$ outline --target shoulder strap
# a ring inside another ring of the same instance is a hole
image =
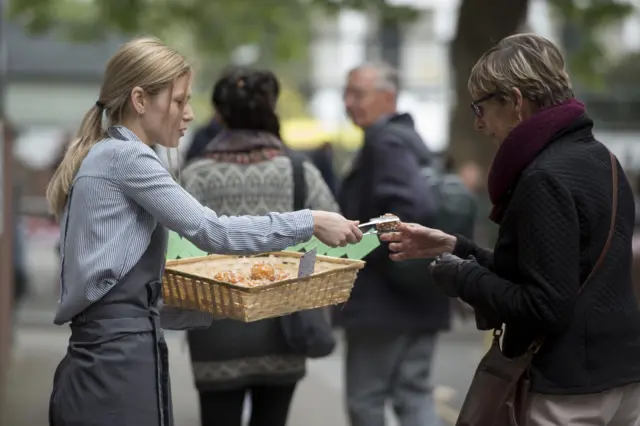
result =
[[[612,172],[612,201],[610,225],[608,236],[605,244],[600,255],[588,277],[587,278],[580,288],[579,293],[581,293],[584,288],[586,283],[591,280],[602,265],[610,248],[615,229],[616,220],[618,205],[618,170],[616,156],[610,151],[609,153],[611,162]]]
[[[307,189],[304,170],[304,159],[303,155],[292,150],[288,150],[288,155],[291,161],[292,165],[293,189],[293,203],[295,211],[304,209],[305,208],[307,193]]]
[[[610,162],[611,160],[612,188],[612,198],[611,215],[609,231],[607,239],[599,257],[587,278],[582,284],[578,292],[579,295],[583,290],[588,282],[593,278],[604,262],[610,248],[614,234],[618,207],[618,170],[616,156],[609,150]],[[534,340],[530,346],[529,351],[534,354],[538,352],[546,339],[544,336]],[[503,332],[502,327],[494,329],[494,344],[499,344],[499,339]]]

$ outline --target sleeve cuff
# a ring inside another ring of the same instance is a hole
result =
[[[296,244],[301,242],[308,241],[313,236],[314,228],[314,219],[310,209],[303,210],[291,213],[294,217],[294,221],[296,229]]]
[[[472,297],[475,293],[474,289],[477,287],[480,280],[485,274],[493,274],[488,269],[476,263],[472,263],[462,268],[458,274],[457,281],[460,297],[464,301],[475,308]]]
[[[452,254],[465,260],[471,253],[472,249],[472,243],[468,239],[463,236],[455,234],[456,241],[453,252]]]

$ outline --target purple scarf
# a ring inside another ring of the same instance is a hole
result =
[[[585,113],[585,108],[583,104],[575,99],[570,99],[562,104],[541,110],[522,122],[511,131],[500,147],[495,157],[488,176],[488,190],[493,209],[489,218],[496,223],[500,223],[507,207],[510,191],[516,186],[521,174],[547,145],[553,141],[558,133],[569,126]]]

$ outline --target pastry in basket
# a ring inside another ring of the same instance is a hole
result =
[[[253,280],[266,280],[273,281],[275,277],[275,270],[274,266],[266,262],[259,262],[252,266],[251,270],[251,274],[250,278]]]
[[[251,275],[250,279],[256,281],[267,281],[272,282],[285,280],[289,278],[291,274],[280,268],[277,268],[267,262],[261,262],[254,265],[251,269]]]
[[[275,271],[274,281],[283,281],[288,279],[291,278],[291,274],[286,271],[282,270],[283,269],[276,268]]]
[[[273,282],[285,280],[291,277],[290,273],[280,268],[277,268],[267,262],[260,262],[251,267],[250,275],[248,276],[238,271],[229,270],[225,271],[217,272],[213,277],[215,280],[233,284],[237,284],[249,287],[255,287]]]
[[[243,282],[246,280],[246,276],[243,273],[235,271],[223,271],[215,274],[213,278],[218,281],[225,282],[233,284],[238,284]]]
[[[264,284],[266,282],[262,281],[253,280],[250,279],[238,284],[248,287],[257,287]]]

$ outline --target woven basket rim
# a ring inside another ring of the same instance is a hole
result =
[[[292,278],[254,287],[248,287],[221,281],[178,270],[172,269],[172,266],[194,263],[210,260],[241,257],[238,255],[225,255],[211,254],[213,255],[172,260],[167,261],[165,267],[165,272],[173,275],[177,275],[211,284],[215,284],[228,287],[240,292],[249,293],[258,293],[268,289],[272,289],[296,282],[303,282],[333,274],[362,269],[366,262],[361,260],[348,259],[344,259],[321,255],[317,255],[317,259],[331,263],[340,264],[344,266],[313,274],[309,276],[298,278]],[[271,256],[278,257],[287,257],[300,258],[304,254],[296,252],[268,252],[249,256],[241,256],[250,258]]]

